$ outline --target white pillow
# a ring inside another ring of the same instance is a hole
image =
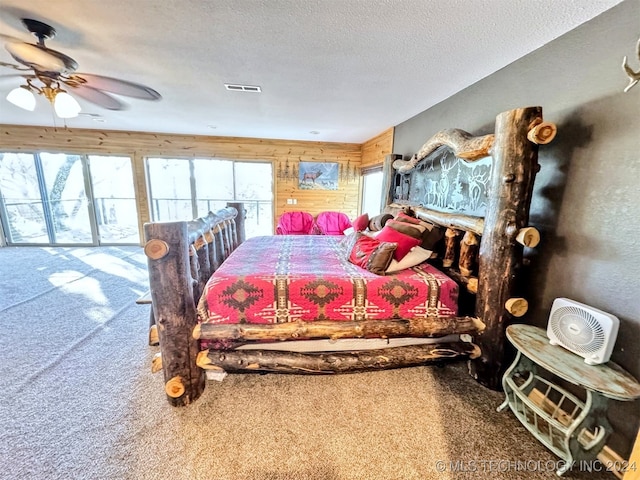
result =
[[[353,227],[349,227],[343,231],[343,234],[348,236],[348,235],[352,234],[355,230]]]
[[[424,249],[419,246],[415,246],[399,261],[393,259],[385,272],[388,273],[392,273],[412,267],[424,262],[430,258],[432,254],[432,251]]]

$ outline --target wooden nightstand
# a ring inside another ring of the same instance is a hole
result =
[[[498,412],[509,407],[520,421],[536,438],[565,462],[556,474],[561,475],[571,468],[573,462],[595,460],[613,430],[606,416],[609,400],[630,401],[640,398],[640,384],[628,373],[612,362],[600,365],[588,365],[578,356],[559,346],[550,345],[545,330],[529,325],[510,325],[506,331],[507,337],[518,351],[516,358],[504,375],[502,382],[507,399],[498,407]],[[584,402],[554,383],[538,374],[541,368],[585,390],[586,398]],[[534,390],[540,391],[543,397],[541,401],[534,402],[530,396]],[[579,441],[579,437],[587,437],[589,441]]]

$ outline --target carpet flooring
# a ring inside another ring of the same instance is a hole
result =
[[[532,479],[555,478],[558,459],[535,440],[509,411],[495,412],[504,395],[481,387],[467,374],[465,363],[333,376],[263,375],[229,375],[221,382],[209,382],[203,396],[188,408],[173,408],[166,402],[161,373],[152,376],[149,365],[157,348],[147,347],[148,307],[136,305],[134,300],[147,289],[146,260],[139,247],[63,248],[6,248],[0,248],[0,386],[4,395],[0,407],[0,479],[252,479],[259,480],[312,479],[463,479],[467,478]],[[564,478],[614,479],[612,474],[572,470]]]

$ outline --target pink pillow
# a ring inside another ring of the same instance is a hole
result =
[[[352,223],[353,228],[358,232],[366,230],[369,224],[369,217],[367,213],[366,213],[357,217]]]
[[[421,240],[399,232],[388,226],[386,226],[377,234],[376,239],[382,242],[390,242],[398,244],[396,251],[394,253],[394,258],[399,261],[414,247],[420,245]]]

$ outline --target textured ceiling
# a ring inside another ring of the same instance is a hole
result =
[[[34,18],[55,26],[58,35],[46,45],[73,57],[80,65],[77,71],[111,76],[149,85],[163,94],[160,103],[122,98],[130,105],[127,111],[113,112],[80,100],[84,114],[99,114],[102,124],[85,115],[67,121],[68,127],[210,135],[353,142],[364,141],[443,100],[619,3],[621,0],[141,0],[0,0],[0,33],[33,42],[19,18]],[[42,98],[34,112],[24,112],[3,99],[19,83],[19,79],[0,76],[0,124],[63,126]],[[227,92],[223,83],[260,85],[263,93]],[[0,47],[0,61],[13,62],[7,50]],[[7,68],[0,68],[0,75],[16,73]]]

